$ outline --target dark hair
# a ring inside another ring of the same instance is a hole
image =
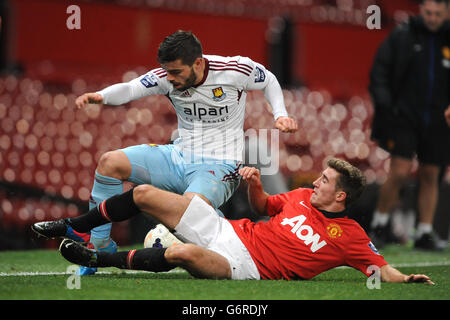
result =
[[[157,61],[161,64],[172,62],[178,59],[181,59],[182,63],[186,65],[192,66],[194,62],[197,58],[202,57],[202,47],[200,42],[196,36],[192,32],[188,31],[179,30],[174,33],[166,37],[161,43],[158,50],[158,56]]]
[[[364,175],[360,170],[344,160],[336,158],[331,158],[333,159],[328,160],[327,165],[337,171],[339,175],[336,181],[336,190],[341,190],[345,192],[347,196],[345,202],[346,207],[350,206],[353,203],[359,198],[363,191],[365,187],[366,183],[366,179]]]

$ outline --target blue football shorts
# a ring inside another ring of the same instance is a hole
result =
[[[241,176],[237,173],[241,165],[240,161],[220,160],[214,159],[199,161],[187,161],[174,145],[170,144],[165,145],[143,144],[125,148],[119,150],[126,154],[132,166],[132,172],[129,181],[136,184],[149,184],[161,189],[180,194],[191,192],[200,194],[207,198],[215,208],[219,208],[223,204],[230,198],[239,185]]]

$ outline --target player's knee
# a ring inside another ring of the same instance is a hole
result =
[[[112,151],[104,153],[100,158],[97,167],[97,172],[102,175],[122,180],[126,180],[131,174],[131,165],[127,157],[123,152],[119,151]]]
[[[402,168],[397,166],[391,168],[390,173],[389,172],[391,182],[396,185],[401,186],[408,180],[410,174],[409,170],[405,170],[405,168]]]
[[[156,188],[151,185],[145,184],[141,185],[139,185],[134,188],[133,193],[133,199],[136,205],[140,208],[146,208],[150,206],[149,200],[154,198],[155,196],[154,195]]]
[[[406,182],[409,178],[411,169],[412,167],[412,163],[410,160],[402,159],[396,157],[391,160],[391,165],[389,174],[390,176],[391,181],[396,184],[401,185]]]
[[[419,171],[419,182],[428,188],[434,187],[437,187],[439,182],[439,170],[435,171],[429,170],[425,170],[423,171]]]
[[[396,185],[401,186],[405,183],[408,178],[408,176],[401,172],[392,172],[391,174],[392,178],[392,182]]]
[[[168,262],[172,264],[183,266],[183,265],[187,265],[193,262],[197,259],[198,255],[198,251],[196,246],[192,244],[179,244],[169,247],[165,252],[165,257]]]
[[[190,200],[192,200],[193,197],[197,195],[198,196],[208,204],[211,206],[212,206],[212,205],[209,199],[202,195],[197,193],[191,192],[187,192],[183,194],[184,197]]]

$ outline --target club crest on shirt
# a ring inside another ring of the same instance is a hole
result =
[[[442,63],[445,68],[450,68],[450,48],[446,46],[442,50],[443,58]]]
[[[327,227],[327,233],[329,237],[333,239],[341,237],[342,233],[343,232],[341,227],[338,224],[334,223],[330,223]]]
[[[443,55],[445,59],[449,59],[450,61],[450,48],[446,46],[447,47],[443,47],[442,52]]]
[[[226,98],[226,94],[223,90],[222,87],[219,87],[212,89],[213,95],[213,100],[216,101],[221,101]]]

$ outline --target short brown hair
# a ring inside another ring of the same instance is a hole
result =
[[[358,199],[362,193],[365,187],[366,183],[366,178],[362,172],[357,168],[346,161],[341,159],[335,158],[331,158],[327,163],[327,165],[337,171],[339,175],[336,181],[336,190],[341,190],[345,192],[347,196],[345,202],[346,207],[348,207]]]

